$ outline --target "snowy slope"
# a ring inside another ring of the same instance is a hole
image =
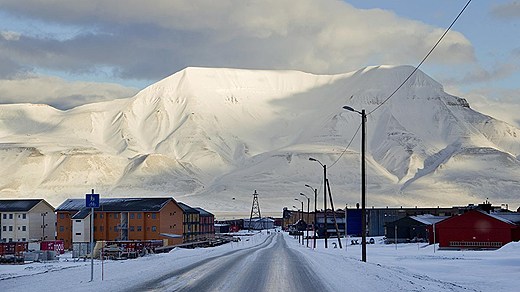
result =
[[[303,186],[309,184],[321,189],[322,167],[307,158],[314,157],[329,166],[328,173],[337,206],[359,202],[359,133],[349,149],[344,150],[361,122],[359,115],[342,109],[344,104],[371,112],[414,70],[409,66],[378,66],[338,75],[315,75],[293,71],[262,71],[229,69],[187,68],[143,90],[131,98],[86,105],[67,111],[60,111],[45,105],[21,104],[0,106],[0,160],[4,166],[0,172],[0,194],[4,197],[44,197],[56,206],[66,198],[79,197],[94,188],[104,196],[138,196],[171,195],[190,204],[204,206],[211,211],[248,211],[251,204],[251,195],[255,189],[260,193],[260,203],[263,211],[278,211],[284,206],[292,206],[295,196],[309,190]],[[496,203],[517,204],[518,178],[520,174],[520,131],[515,127],[472,110],[465,100],[445,93],[441,85],[419,70],[395,96],[369,116],[367,126],[368,150],[368,205],[443,205],[477,203],[487,198]]]

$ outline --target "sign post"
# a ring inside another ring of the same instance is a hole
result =
[[[87,208],[91,207],[90,220],[90,244],[91,266],[91,278],[90,280],[92,283],[93,279],[93,274],[94,267],[93,262],[94,244],[93,246],[94,236],[94,208],[98,208],[99,206],[100,201],[99,194],[95,194],[93,188],[91,194],[86,194],[86,206]]]

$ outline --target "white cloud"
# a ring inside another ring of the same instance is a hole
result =
[[[503,121],[520,128],[520,118],[518,114],[520,111],[520,105],[518,102],[518,97],[520,97],[520,89],[505,90],[501,90],[486,88],[476,89],[466,92],[461,91],[458,87],[453,86],[449,86],[445,88],[447,92],[449,92],[454,95],[466,98],[470,105],[470,107],[482,113]]]
[[[20,39],[21,34],[16,32],[10,31],[0,31],[0,36],[6,40],[9,41],[16,41]]]
[[[495,5],[492,9],[491,11],[491,15],[497,18],[506,19],[520,19],[520,2],[516,1],[510,1],[512,2],[501,4]]]
[[[0,80],[0,99],[4,103],[43,103],[51,105],[61,109],[67,109],[87,103],[128,97],[133,95],[138,91],[134,88],[128,88],[120,85],[107,83],[83,82],[69,82],[56,77],[44,76],[32,76],[28,77],[19,77],[18,79]]]
[[[388,11],[377,9],[367,10],[357,9],[343,1],[325,0],[318,2],[311,0],[287,1],[280,0],[258,1],[228,0],[217,1],[201,0],[179,1],[96,0],[79,2],[66,0],[44,1],[0,1],[6,11],[65,25],[98,27],[100,33],[90,34],[66,41],[52,43],[48,40],[31,40],[17,46],[16,50],[22,59],[28,59],[39,66],[86,66],[90,65],[113,66],[119,68],[123,77],[158,79],[188,66],[242,67],[268,69],[293,69],[316,73],[332,73],[347,72],[367,65],[380,64],[415,64],[423,57],[442,34],[443,29],[399,17]],[[460,33],[450,32],[431,58],[429,62],[447,64],[473,62],[474,57],[471,43]],[[56,58],[69,61],[56,63]],[[35,48],[41,47],[40,54]]]

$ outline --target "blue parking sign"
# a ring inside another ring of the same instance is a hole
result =
[[[90,194],[86,194],[86,207],[91,208],[99,208],[100,198],[99,194],[96,194],[92,193]]]

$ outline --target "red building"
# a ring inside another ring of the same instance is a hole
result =
[[[440,248],[498,248],[512,241],[520,240],[520,214],[515,212],[503,212],[489,213],[479,210],[472,210],[466,213],[448,218],[435,224],[435,236]]]

